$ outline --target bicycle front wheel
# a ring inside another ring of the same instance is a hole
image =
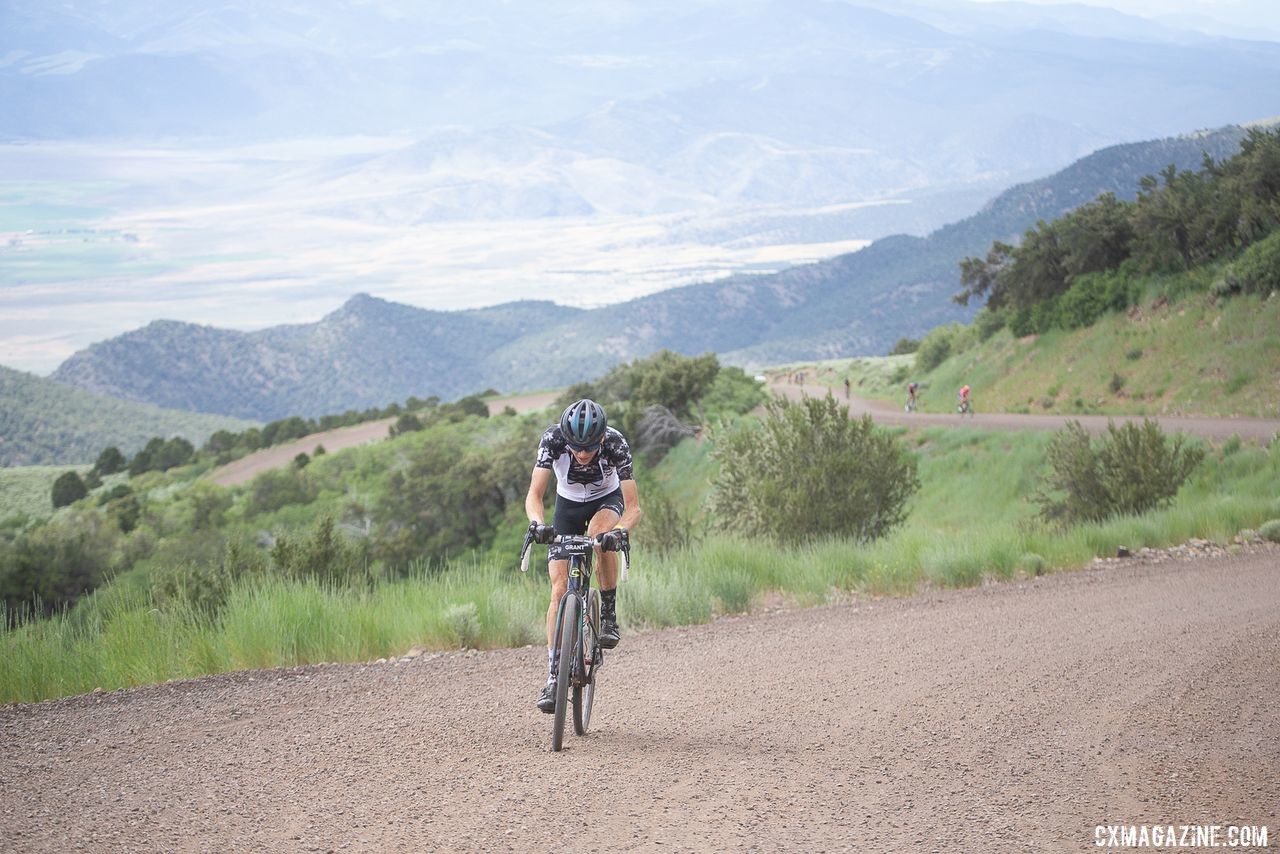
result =
[[[585,684],[573,686],[574,723],[575,732],[581,736],[587,733],[590,720],[598,671],[598,641],[600,626],[600,600],[598,592],[594,588],[588,591],[588,602],[580,652]]]
[[[560,646],[558,653],[554,717],[553,715],[552,746],[553,751],[558,752],[562,749],[565,719],[569,700],[569,690],[573,675],[573,658],[574,650],[577,646],[580,620],[580,603],[578,597],[571,593],[565,597],[561,611],[559,632]]]

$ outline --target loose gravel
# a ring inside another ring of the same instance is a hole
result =
[[[1280,838],[1280,546],[1251,543],[1225,550],[1148,554],[1023,581],[808,609],[781,608],[689,628],[627,633],[603,671],[590,735],[549,752],[549,718],[533,708],[546,663],[541,648],[411,655],[381,663],[254,671],[0,709],[0,851],[841,851],[1093,851],[1096,825],[1118,824],[1265,824]]]

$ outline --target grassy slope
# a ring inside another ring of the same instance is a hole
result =
[[[12,468],[0,468],[0,522],[17,517],[36,519],[47,517],[53,513],[51,498],[53,482],[66,471],[76,471],[84,476],[90,466],[29,466]]]
[[[843,378],[849,375],[858,396],[903,401],[908,376],[921,382],[921,411],[950,412],[959,386],[970,384],[978,410],[1070,414],[1202,415],[1216,417],[1276,417],[1280,412],[1280,298],[1240,297],[1217,305],[1208,295],[1196,294],[1174,304],[1148,299],[1129,313],[1108,315],[1089,328],[1014,339],[1005,329],[973,348],[952,357],[932,372],[916,376],[911,369],[912,357],[838,360],[788,367],[808,371],[807,381],[826,384],[841,395]]]
[[[1280,299],[1239,298],[1218,307],[1206,296],[1194,296],[1182,302],[1155,307],[1149,301],[1128,314],[1110,315],[1088,329],[1067,332],[1055,331],[1034,339],[1014,340],[1005,332],[948,362],[925,379],[932,387],[951,390],[969,381],[981,409],[1065,413],[1106,413],[1273,417],[1280,413]],[[931,396],[928,408],[950,408],[951,393]]]

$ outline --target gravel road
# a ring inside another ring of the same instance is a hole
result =
[[[1108,423],[1143,422],[1143,416],[1107,415],[1062,415],[977,412],[973,415],[962,417],[953,411],[948,413],[905,412],[902,406],[885,401],[857,398],[845,399],[842,390],[814,384],[802,386],[774,382],[768,387],[772,392],[797,401],[804,395],[823,397],[830,391],[838,402],[848,406],[850,415],[856,418],[868,413],[877,423],[896,426],[959,426],[1001,430],[1059,430],[1070,420],[1078,421],[1094,435],[1105,431]],[[1158,422],[1163,430],[1170,433],[1180,432],[1221,441],[1236,435],[1242,439],[1268,443],[1280,434],[1280,419],[1246,418],[1217,418],[1198,416],[1180,416],[1154,415],[1148,417]]]
[[[684,629],[629,632],[604,667],[592,733],[549,753],[549,720],[532,705],[546,666],[541,648],[423,656],[394,663],[320,666],[244,673],[0,709],[0,851],[415,851],[684,850],[1094,851],[1094,826],[1115,823],[1267,825],[1275,848],[1280,819],[1280,547],[1253,545],[1240,554],[1100,562],[1091,568],[1018,582],[803,610],[777,609]]]
[[[387,418],[312,434],[294,441],[262,449],[209,472],[208,479],[219,486],[228,487],[244,484],[263,472],[289,464],[301,453],[313,454],[317,446],[323,445],[327,453],[386,439],[397,418]],[[555,392],[540,392],[493,400],[488,405],[492,415],[509,406],[519,413],[543,408],[551,404],[559,394]]]

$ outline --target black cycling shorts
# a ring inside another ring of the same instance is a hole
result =
[[[554,512],[554,528],[556,533],[562,535],[582,535],[586,533],[591,520],[600,509],[611,509],[621,516],[625,508],[625,503],[620,487],[607,494],[587,502],[574,501],[557,494]],[[549,547],[549,559],[554,561],[566,559],[558,545],[554,544]]]

